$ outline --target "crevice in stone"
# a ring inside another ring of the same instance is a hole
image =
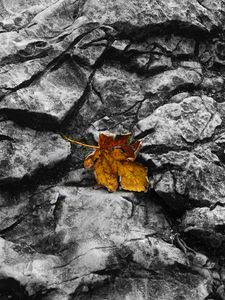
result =
[[[30,190],[34,190],[40,185],[54,185],[60,182],[63,177],[70,171],[76,168],[76,167],[69,156],[67,159],[56,164],[50,168],[48,167],[41,167],[34,172],[30,175],[25,175],[22,179],[18,181],[16,180],[12,182],[10,179],[3,181],[2,182],[1,186],[0,186],[2,191],[11,191],[12,189],[19,192]]]
[[[26,216],[27,215],[22,215],[24,216],[21,216],[12,224],[8,227],[4,228],[5,229],[0,230],[0,236],[3,237],[6,235],[7,235],[8,232],[12,230],[23,221]]]
[[[197,86],[191,83],[186,83],[182,85],[180,85],[180,86],[176,88],[168,94],[168,98],[166,99],[168,99],[176,95],[177,94],[184,92],[188,92],[192,94],[192,93],[200,91],[200,87],[198,84]]]
[[[28,127],[35,130],[42,131],[49,131],[56,132],[60,129],[60,125],[57,119],[52,116],[48,115],[50,114],[36,112],[32,112],[28,110],[17,109],[13,109],[3,108],[5,109],[0,109],[0,114],[4,115],[6,120],[10,120],[16,123],[22,127]]]
[[[19,85],[16,87],[11,89],[11,93],[12,93],[21,89],[27,87],[32,84],[33,84],[39,80],[43,75],[49,71],[53,70],[55,68],[59,67],[61,64],[65,59],[65,57],[70,49],[72,48],[79,42],[87,35],[94,30],[100,26],[94,25],[92,25],[92,27],[94,27],[88,30],[84,33],[75,38],[70,44],[60,55],[56,57],[51,61],[50,61],[44,69],[31,77],[30,79],[23,82]],[[29,59],[33,59],[37,57],[32,57]],[[0,100],[2,100],[3,97],[2,96]],[[49,55],[47,54],[47,52],[45,56]]]
[[[106,48],[100,56],[96,61],[94,65],[93,64],[93,69],[90,75],[89,76],[86,87],[83,94],[75,106],[68,112],[61,125],[61,130],[63,131],[67,130],[66,129],[70,124],[76,117],[77,114],[78,116],[79,111],[83,106],[85,103],[90,92],[90,91],[92,84],[92,80],[94,76],[96,71],[104,64],[105,58],[106,53],[112,42],[113,41],[109,41],[107,46],[106,47]]]
[[[14,142],[14,139],[8,136],[0,134],[0,142],[5,140],[8,141]]]
[[[28,294],[25,287],[18,281],[13,278],[7,277],[9,278],[1,278],[0,281],[0,298],[3,300],[3,299],[22,300],[27,300],[32,299]]]
[[[114,28],[118,31],[120,39],[129,39],[132,41],[142,41],[147,38],[153,36],[160,36],[168,34],[174,34],[182,36],[189,38],[194,37],[199,40],[205,40],[214,37],[219,36],[221,30],[218,28],[213,28],[210,32],[205,29],[202,29],[188,22],[172,20],[163,23],[153,24],[141,27],[132,25],[124,22],[119,22],[109,25]]]
[[[200,4],[198,5],[203,6],[201,7],[205,9],[210,12],[211,12],[209,8],[203,4],[204,0],[195,0]]]
[[[185,241],[187,245],[196,251],[204,254],[213,262],[215,262],[220,265],[223,265],[225,261],[225,257],[224,253],[225,247],[225,238],[223,234],[214,232],[211,230],[203,230],[193,229],[195,230],[190,230],[187,232],[180,230],[181,238]]]

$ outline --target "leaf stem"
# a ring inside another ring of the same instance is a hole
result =
[[[90,145],[83,143],[80,142],[69,138],[63,135],[62,136],[63,138],[71,143],[76,144],[90,148],[99,149],[101,148],[98,146]]]

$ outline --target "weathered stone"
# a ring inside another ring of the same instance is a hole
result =
[[[190,27],[194,27],[200,30],[211,30],[213,26],[221,26],[222,22],[222,9],[223,1],[214,2],[214,10],[209,10],[204,7],[196,0],[194,1],[186,0],[179,3],[173,0],[169,2],[159,1],[153,1],[150,3],[147,1],[138,2],[133,0],[126,1],[122,6],[120,1],[104,1],[100,4],[94,0],[90,0],[85,3],[82,12],[90,19],[103,23],[117,25],[122,30],[124,26],[128,31],[130,26],[137,27],[158,25],[163,23],[167,24],[171,21],[175,20],[178,24],[180,23]]]
[[[181,86],[191,84],[195,85],[199,84],[201,76],[197,72],[180,68],[170,71],[166,71],[161,74],[145,79],[141,79],[138,75],[134,74],[130,75],[127,71],[113,67],[106,66],[97,72],[96,73],[93,82],[93,87],[100,97],[102,102],[101,109],[99,116],[104,115],[111,119],[112,127],[118,126],[125,122],[124,126],[126,130],[130,130],[129,128],[133,127],[133,123],[140,119],[145,117],[154,110],[154,101],[156,101],[156,107],[158,107],[160,102],[160,96],[166,95],[167,92],[173,92]],[[151,108],[146,109],[146,105],[153,107]],[[109,129],[111,128],[106,126],[103,130]],[[127,119],[123,117],[127,115]]]
[[[222,257],[225,247],[225,225],[224,221],[225,211],[224,207],[223,202],[219,202],[214,205],[210,207],[204,207],[196,208],[192,210],[186,212],[184,216],[181,224],[181,228],[183,232],[183,235],[187,236],[187,238],[192,239],[192,242],[196,240],[196,244],[198,244],[199,248],[203,248],[207,245],[208,251],[214,251],[214,252],[218,251],[218,257]]]
[[[141,54],[132,59],[131,64],[133,69],[134,67],[137,73],[138,72],[150,74],[153,74],[167,70],[172,68],[172,63],[171,58],[164,55],[156,55],[152,56],[148,54]]]
[[[68,173],[63,179],[62,182],[64,185],[79,186],[86,186],[84,185],[94,186],[95,184],[95,179],[94,174],[92,171],[81,168],[82,169],[77,169]]]
[[[31,77],[41,72],[47,65],[49,61],[49,58],[39,58],[41,59],[36,59],[27,61],[19,64],[9,64],[2,67],[1,66],[0,77],[0,88],[1,90],[8,89],[12,89],[27,81],[28,81],[32,78]]]
[[[198,86],[201,81],[201,76],[198,71],[193,70],[189,70],[183,67],[181,67],[174,70],[169,70],[151,77],[144,82],[144,88],[146,93],[154,94],[167,95],[171,93],[173,93],[180,88],[192,86]]]
[[[15,92],[7,96],[1,101],[0,106],[1,109],[14,110],[18,110],[26,112],[32,112],[40,115],[45,114],[58,122],[62,121],[68,113],[80,99],[84,92],[86,86],[87,80],[85,75],[81,68],[70,60],[66,61],[59,69],[54,70],[54,69],[42,76],[39,82],[28,87],[22,88]]]
[[[158,51],[164,51],[174,57],[175,56],[183,56],[181,57],[188,56],[192,56],[194,55],[195,45],[195,40],[190,38],[185,38],[181,36],[177,36],[173,34],[171,35],[165,35],[161,37],[152,37],[148,39],[147,39],[146,43],[148,44],[148,48],[154,46],[153,50],[154,48],[158,49]]]
[[[48,2],[41,0],[39,1],[28,1],[30,2],[24,1],[6,1],[8,2],[1,1],[0,4],[0,24],[3,30],[7,31],[10,30],[17,30],[24,27],[29,25],[29,23],[35,16],[36,15],[47,8],[47,7],[52,5],[56,1],[52,0],[49,0]]]
[[[136,74],[131,74],[118,66],[118,68],[114,67],[104,66],[95,73],[93,80],[93,90],[96,92],[100,99],[100,101],[96,99],[96,96],[92,97],[92,101],[94,101],[94,104],[99,111],[95,111],[92,115],[98,115],[97,121],[91,125],[92,130],[94,126],[97,130],[112,130],[109,128],[116,127],[118,131],[120,129],[117,127],[124,127],[126,132],[134,121],[136,119],[138,108],[141,104],[141,102],[144,98],[145,91],[142,86],[140,79]],[[85,109],[84,113],[87,113]],[[128,118],[124,118],[125,115]],[[124,124],[120,126],[123,122]]]
[[[0,0],[0,157],[0,183],[0,299],[37,298],[43,300],[102,299],[154,300],[197,300],[224,298],[224,234],[225,172],[224,131],[225,109],[223,80],[224,50],[223,30],[225,2],[221,0],[120,1],[72,0]],[[71,146],[56,133],[62,133],[76,140],[90,144],[97,144],[99,132],[106,130],[118,133],[134,132],[136,138],[143,138],[143,146],[137,158],[140,162],[149,167],[150,189],[147,194],[126,192],[109,193],[102,188],[97,189],[93,170],[82,170],[83,160],[91,149],[75,145]],[[43,172],[51,166],[51,172]],[[26,180],[26,176],[33,176],[31,180]],[[64,163],[56,164],[66,159]]]
[[[215,62],[220,64],[225,65],[225,58],[224,45],[225,45],[224,41],[216,40],[215,43],[213,51],[214,49],[214,60]]]
[[[1,273],[1,278],[12,278],[18,281],[22,285],[26,287],[27,292],[31,295],[35,293],[41,286],[46,285],[47,282],[51,282],[53,277],[53,267],[60,261],[58,257],[53,255],[41,255],[38,253],[33,253],[33,250],[28,247],[22,248],[20,244],[15,244],[0,238],[0,259],[1,265],[0,269]]]
[[[216,206],[211,208],[207,207],[200,207],[186,212],[182,222],[182,225],[184,232],[196,232],[197,235],[201,232],[206,235],[206,233],[212,233],[212,234],[220,236],[220,239],[224,234],[225,218],[225,207],[221,206],[219,202]]]
[[[89,93],[86,96],[85,102],[79,110],[76,116],[76,125],[79,129],[78,131],[80,132],[87,128],[91,124],[92,124],[104,115],[104,108],[103,110],[104,105],[101,100],[101,96],[99,96],[91,89]]]
[[[209,274],[205,277],[196,273],[196,275],[186,275],[181,282],[178,275],[182,270],[182,266],[189,268],[187,259],[184,253],[174,246],[161,240],[155,236],[164,235],[166,231],[170,231],[169,226],[158,205],[132,193],[122,192],[111,194],[103,190],[94,190],[90,188],[64,187],[63,186],[47,187],[42,186],[33,195],[21,194],[17,200],[19,204],[17,211],[22,210],[24,217],[17,225],[9,229],[5,228],[4,233],[11,242],[1,239],[1,274],[15,279],[25,286],[27,291],[32,294],[40,290],[53,288],[58,290],[55,296],[60,295],[66,296],[74,292],[82,286],[87,288],[79,290],[83,293],[88,293],[90,287],[98,289],[99,285],[111,285],[111,272],[121,272],[121,282],[130,278],[129,283],[133,282],[132,276],[140,276],[149,285],[155,285],[155,290],[160,296],[161,290],[154,284],[156,280],[160,280],[163,284],[167,284],[171,287],[175,285],[181,288],[187,286],[191,289],[190,293],[201,299],[200,295],[206,295],[208,291],[208,285],[211,279]],[[7,216],[0,214],[2,225],[10,214],[14,219],[16,214],[12,206]],[[144,299],[148,299],[146,295],[152,296],[152,290],[147,287],[142,291]],[[180,293],[172,289],[169,299]],[[4,203],[5,209],[12,204],[12,200]],[[123,293],[129,295],[130,291],[125,289]],[[117,287],[115,292],[121,294]],[[154,277],[149,276],[153,271]],[[27,245],[21,248],[20,244]],[[188,283],[191,279],[193,284]],[[164,274],[162,279],[161,272]]]
[[[211,77],[213,78],[205,77],[203,80],[201,84],[201,87],[209,92],[213,93],[218,92],[222,90],[224,85],[224,81],[223,77],[219,76],[220,77]]]
[[[129,119],[123,120],[122,116],[121,118],[121,122],[114,119],[115,118],[104,117],[95,122],[89,127],[87,129],[85,133],[87,137],[96,142],[97,144],[99,136],[99,132],[109,131],[113,133],[120,133],[125,134],[130,130],[128,129],[132,126],[133,120],[131,117]]]
[[[88,65],[93,66],[100,57],[106,48],[107,43],[106,36],[104,31],[99,29],[96,29],[87,34],[80,42],[73,47],[72,51],[71,51],[74,56],[79,58],[83,63]]]
[[[130,40],[116,40],[112,43],[112,47],[117,50],[122,51],[124,51],[128,46],[130,42],[128,41]]]
[[[181,147],[199,140],[202,140],[206,138],[211,137],[215,130],[222,122],[220,115],[216,108],[217,107],[216,103],[212,98],[205,96],[200,97],[196,96],[185,98],[181,103],[172,103],[164,105],[155,110],[155,112],[148,117],[138,122],[135,131],[135,136],[146,136],[144,140],[143,146],[148,147],[156,145],[164,145],[167,147]]]
[[[139,101],[143,100],[144,96],[144,92],[141,88],[141,83],[138,76],[134,74],[131,74],[125,70],[114,67],[104,66],[103,68],[97,71],[94,77],[93,84],[94,89],[101,95],[102,101],[105,108],[106,115],[108,116],[113,113],[121,113],[121,109],[125,110],[129,108]]]
[[[207,146],[204,148],[196,147],[193,152],[183,151],[176,152],[172,151],[161,155],[151,154],[142,154],[143,159],[145,159],[149,162],[154,165],[155,170],[153,174],[153,187],[158,194],[165,199],[166,203],[174,209],[180,209],[183,207],[188,207],[189,203],[194,203],[200,206],[213,204],[217,202],[225,203],[225,170],[223,166],[219,165],[219,159]],[[158,170],[165,170],[165,171],[158,173]]]
[[[181,67],[192,70],[196,71],[196,72],[200,74],[198,75],[202,75],[202,67],[200,63],[193,61],[181,61],[179,64]]]
[[[0,122],[0,136],[3,138],[0,142],[0,151],[1,155],[0,160],[0,183],[8,183],[22,179],[25,175],[29,176],[42,167],[51,167],[57,163],[67,158],[70,153],[70,144],[63,140],[59,135],[46,132],[39,132],[26,128],[22,128],[10,122]]]
[[[184,93],[179,93],[170,98],[169,102],[172,103],[179,103],[181,102],[186,98],[190,97],[190,94],[187,92],[182,92]]]

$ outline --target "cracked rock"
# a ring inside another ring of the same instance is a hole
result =
[[[181,88],[185,86],[197,86],[201,81],[201,74],[195,70],[189,70],[185,68],[181,67],[180,68],[173,70],[166,71],[162,73],[158,74],[147,80],[146,80],[144,88],[145,88],[146,93],[164,95],[176,92],[179,88]]]
[[[219,159],[216,155],[212,153],[209,147],[205,146],[205,149],[200,147],[195,148],[192,152],[184,151],[170,151],[164,154],[159,155],[151,154],[143,154],[143,159],[145,159],[154,166],[153,177],[153,183],[155,191],[162,197],[165,199],[166,203],[174,209],[186,208],[191,202],[200,206],[205,205],[210,205],[219,202],[224,203],[225,199],[225,170],[223,166],[219,164]]]
[[[79,58],[83,63],[90,66],[94,66],[94,65],[103,53],[106,48],[107,44],[106,36],[104,31],[99,29],[96,29],[87,34],[73,49],[71,52],[74,56]]]
[[[33,174],[39,169],[43,167],[51,167],[61,161],[66,159],[70,154],[70,144],[63,140],[59,135],[46,132],[37,132],[28,128],[22,128],[16,125],[12,122],[0,122],[0,136],[2,139],[0,142],[0,153],[1,157],[0,164],[0,183],[8,183],[20,180],[26,176],[30,176]]]
[[[195,40],[190,38],[186,38],[176,35],[172,34],[170,35],[166,35],[159,37],[158,36],[154,37],[147,38],[143,43],[132,43],[128,48],[128,50],[136,50],[142,52],[142,51],[147,52],[156,51],[172,56],[170,57],[179,56],[190,56],[190,57],[194,55],[195,45]]]
[[[0,231],[0,299],[74,300],[79,299],[112,300],[190,300],[219,299],[224,297],[225,260],[224,249],[225,162],[224,41],[225,0],[141,0],[101,0],[0,0]],[[83,159],[90,149],[76,145],[72,146],[59,135],[63,134],[83,143],[96,145],[100,130],[120,134],[132,132],[134,139],[144,139],[137,160],[149,169],[150,188],[147,193],[136,193],[119,191],[111,193],[97,186],[93,171],[83,169]]]
[[[213,248],[220,248],[224,249],[225,245],[225,230],[224,232],[225,226],[224,218],[225,214],[225,209],[222,202],[218,202],[218,204],[213,207],[203,207],[192,209],[194,210],[187,211],[182,221],[182,229],[184,233],[190,236],[195,237],[203,241]]]
[[[14,227],[10,226],[0,233],[5,237],[0,239],[1,274],[19,281],[31,295],[39,291],[53,288],[55,292],[51,299],[56,299],[60,295],[66,298],[69,294],[78,293],[89,295],[89,288],[94,290],[94,294],[108,286],[111,290],[111,275],[115,273],[115,279],[118,284],[125,282],[129,285],[133,283],[133,275],[140,279],[141,286],[144,282],[148,285],[140,291],[136,288],[131,290],[125,287],[122,294],[133,299],[139,294],[146,299],[153,296],[153,291],[163,298],[162,290],[156,284],[156,280],[160,281],[162,285],[169,286],[170,293],[168,299],[180,295],[180,288],[198,299],[207,294],[211,279],[210,275],[205,276],[195,273],[187,272],[181,281],[178,275],[185,268],[189,268],[188,262],[184,253],[173,245],[161,240],[157,237],[169,230],[169,226],[158,205],[146,200],[133,193],[121,192],[112,195],[106,191],[87,188],[67,187],[63,186],[47,187],[42,186],[33,194],[19,194],[16,203],[13,199],[3,202],[5,209],[10,208],[8,214],[0,214],[2,225],[11,213],[12,218],[21,210],[24,215],[24,219]],[[120,290],[116,283],[114,293],[122,295]],[[7,195],[2,195],[3,199]],[[19,205],[16,210],[15,205]]]
[[[164,145],[167,147],[180,147],[185,146],[189,143],[194,143],[195,141],[199,141],[212,136],[217,126],[219,126],[222,121],[219,112],[217,112],[217,104],[212,98],[205,96],[200,97],[198,96],[193,96],[185,99],[179,103],[172,103],[163,105],[157,109],[148,117],[138,122],[135,131],[135,136],[145,136],[143,147],[149,147],[157,145]]]
[[[128,35],[130,27],[140,27],[149,26],[150,28],[156,25],[165,23],[166,24],[174,20],[179,24],[179,22],[188,28],[189,27],[193,27],[199,30],[205,30],[210,31],[213,26],[219,27],[222,25],[223,17],[222,11],[223,1],[214,2],[214,6],[213,9],[208,9],[200,4],[197,0],[193,1],[187,0],[180,2],[173,0],[167,3],[162,0],[158,1],[144,1],[140,2],[133,0],[127,1],[122,7],[119,0],[115,1],[104,1],[99,3],[94,0],[88,0],[85,4],[81,12],[86,15],[89,19],[108,24],[113,24],[118,27],[122,31],[124,29]]]
[[[83,94],[86,86],[87,80],[85,74],[79,66],[70,60],[64,62],[60,68],[54,69],[42,76],[39,82],[28,87],[22,88],[15,92],[5,97],[0,103],[0,108],[10,110],[19,110],[25,113],[34,113],[38,115],[44,114],[51,118],[57,122],[61,122],[79,100]]]

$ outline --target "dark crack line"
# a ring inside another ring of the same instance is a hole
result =
[[[73,262],[81,257],[82,257],[86,255],[91,251],[95,250],[96,249],[116,249],[116,247],[114,246],[104,246],[100,247],[97,247],[91,248],[84,253],[81,254],[73,258],[68,262],[62,265],[56,266],[51,269],[60,269],[65,267],[69,265]]]
[[[15,139],[12,138],[6,135],[2,134],[0,134],[0,142],[3,141],[4,141],[7,140],[5,141],[15,142]]]
[[[131,213],[129,217],[127,218],[129,219],[133,217],[135,212],[136,206],[140,204],[139,198],[137,202],[136,200],[136,202],[129,198],[130,197],[122,196],[122,198],[130,203],[131,203],[132,207],[131,208]]]
[[[104,104],[104,101],[102,96],[100,92],[95,88],[94,84],[91,85],[91,86],[96,95],[98,96],[102,104]]]
[[[22,216],[12,224],[9,226],[1,230],[0,231],[0,235],[3,236],[8,233],[8,232],[12,230],[16,227],[24,220],[27,215],[23,215],[25,216]]]
[[[0,101],[2,100],[7,96],[23,88],[25,88],[29,86],[39,80],[42,76],[53,68],[60,64],[64,57],[66,53],[78,43],[87,35],[98,28],[100,28],[100,25],[95,26],[95,27],[80,35],[76,38],[74,40],[60,55],[55,58],[50,62],[47,65],[43,70],[34,75],[29,79],[23,82],[14,88],[12,88],[10,92],[0,97]]]
[[[88,98],[87,96],[90,91],[92,84],[92,80],[98,68],[102,67],[101,66],[104,62],[105,55],[111,45],[113,41],[111,40],[112,41],[108,41],[108,43],[106,46],[106,47],[103,52],[97,60],[93,66],[93,69],[87,81],[87,83],[82,96],[80,98],[76,104],[67,115],[64,119],[63,122],[62,127],[65,127],[68,122],[68,118],[69,120],[75,111],[76,112],[76,116],[78,115],[80,110],[85,104]],[[90,31],[90,32],[96,29],[97,28],[101,28],[101,26],[99,26]]]
[[[0,231],[0,235],[4,235],[8,233],[8,232],[12,230],[20,224],[26,217],[31,215],[37,210],[41,209],[46,206],[56,206],[57,204],[58,198],[61,198],[59,199],[61,202],[62,198],[62,195],[61,197],[59,196],[56,201],[57,202],[51,203],[48,201],[44,201],[35,205],[32,209],[33,210],[29,211],[21,216],[17,216],[18,218],[14,223],[7,227],[1,230]],[[40,194],[38,193],[34,194],[33,194],[28,198],[30,199],[36,195],[36,194]],[[44,191],[48,189],[49,187],[44,190]],[[54,212],[53,213],[54,215]],[[16,216],[15,217],[16,219]]]
[[[127,109],[119,113],[115,113],[110,115],[110,117],[121,115],[123,115],[135,108],[135,106],[140,105],[140,103],[143,103],[143,101],[138,101],[136,102],[131,106]],[[138,92],[137,93],[138,95]]]
[[[212,13],[212,12],[208,7],[201,3],[204,1],[201,2],[200,0],[196,0],[200,6],[209,12]]]
[[[97,42],[101,42],[105,40],[106,40],[106,34],[104,37],[98,38],[89,42],[90,43],[82,44],[84,45],[80,46],[80,49],[87,49],[88,47],[97,46],[107,46],[104,44],[93,44]]]

